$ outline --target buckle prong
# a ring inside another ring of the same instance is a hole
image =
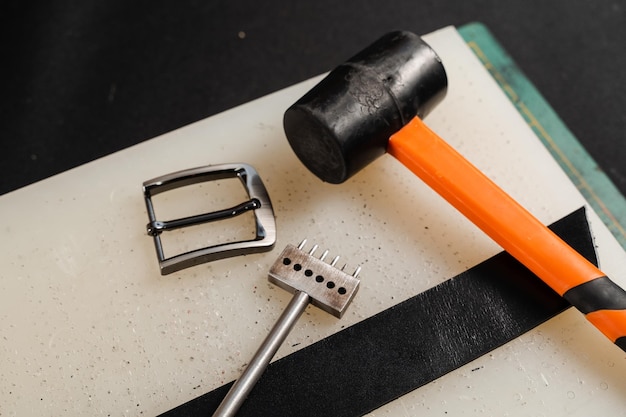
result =
[[[230,208],[203,214],[196,215],[174,220],[164,221],[153,221],[147,224],[147,228],[148,234],[152,236],[156,236],[164,231],[177,229],[225,219],[235,217],[251,210],[255,210],[261,207],[261,202],[255,198]]]

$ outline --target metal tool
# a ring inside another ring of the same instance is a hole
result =
[[[274,247],[276,236],[276,226],[271,202],[266,189],[257,171],[250,165],[243,163],[230,163],[194,168],[172,173],[143,182],[143,192],[149,219],[147,226],[148,234],[153,237],[162,276],[167,274],[202,263],[234,256],[269,251]],[[153,196],[176,188],[208,181],[214,181],[229,178],[239,178],[250,199],[234,207],[175,220],[161,221],[157,220],[152,200]],[[251,240],[225,243],[207,247],[165,258],[161,238],[162,232],[234,217],[253,210],[255,221],[255,238]]]
[[[292,299],[276,323],[251,360],[241,376],[233,385],[212,417],[221,417],[234,416],[241,406],[298,319],[310,303],[333,315],[338,318],[342,317],[358,290],[360,281],[357,277],[360,271],[360,266],[350,275],[335,267],[340,257],[335,257],[330,264],[324,263],[329,251],[324,251],[319,259],[312,256],[319,246],[313,246],[307,254],[303,250],[306,240],[297,247],[288,245],[270,268],[269,281],[294,294]]]

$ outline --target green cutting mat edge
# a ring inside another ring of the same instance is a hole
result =
[[[535,87],[526,77],[507,53],[483,24],[477,22],[464,25],[457,29],[462,37],[495,80],[551,154],[619,242],[626,250],[626,199],[599,167]]]

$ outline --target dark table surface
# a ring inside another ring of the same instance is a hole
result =
[[[340,1],[318,0],[309,2],[232,0],[122,1],[7,1],[0,6],[0,25],[2,48],[0,118],[2,149],[0,153],[0,195],[10,191],[251,100],[329,70],[388,30],[403,29],[422,34],[442,27],[480,21],[488,27],[622,193],[626,195],[626,0],[581,0],[561,1],[539,0],[440,0],[402,1],[384,0]]]

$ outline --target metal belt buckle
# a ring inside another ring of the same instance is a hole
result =
[[[235,256],[268,251],[272,249],[276,240],[276,229],[273,209],[267,192],[257,171],[249,165],[242,163],[232,163],[193,168],[169,174],[149,180],[143,183],[143,191],[149,219],[147,226],[148,234],[153,237],[162,276],[176,271],[203,263]],[[173,220],[163,221],[157,221],[152,200],[153,196],[176,188],[208,181],[214,181],[229,178],[239,178],[249,196],[249,200],[230,208]],[[165,258],[160,236],[162,232],[234,217],[252,210],[254,214],[256,229],[255,239],[218,244]]]

